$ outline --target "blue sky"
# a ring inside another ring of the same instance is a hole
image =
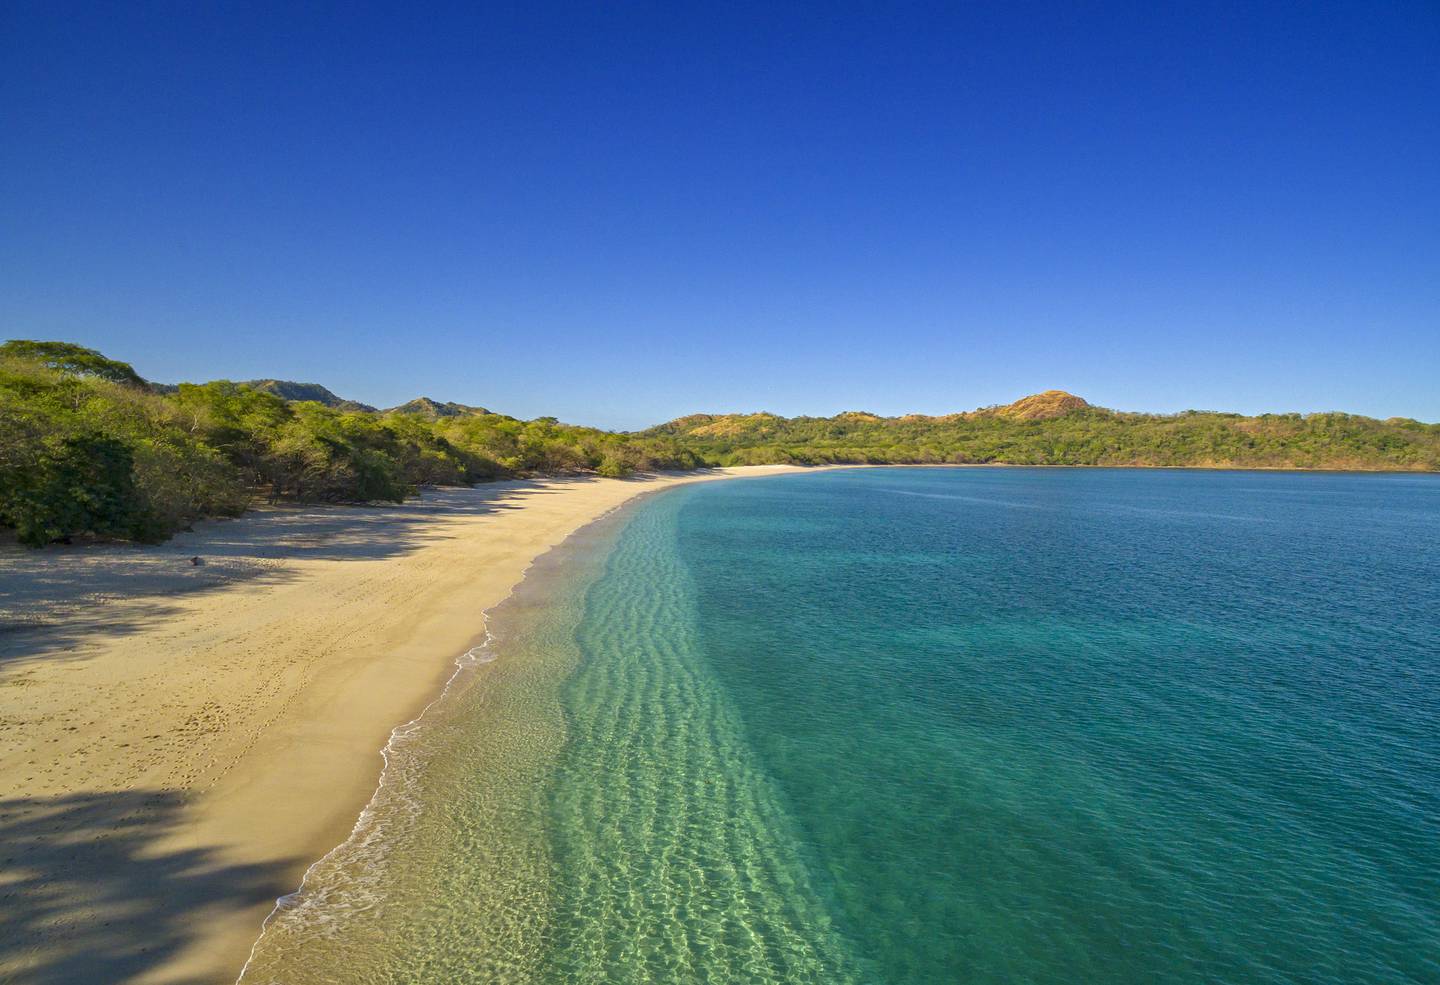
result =
[[[610,427],[638,427],[694,411],[947,413],[1057,386],[1120,409],[1344,410],[1440,420],[1440,15],[1435,3],[464,4],[460,5],[45,4],[0,8],[0,327],[5,337],[64,338],[97,347],[158,380],[273,377],[322,382],[343,395],[387,406],[418,394]]]

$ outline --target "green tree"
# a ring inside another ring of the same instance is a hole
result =
[[[0,346],[0,358],[13,358],[37,362],[56,371],[84,376],[91,376],[128,386],[147,388],[148,384],[129,364],[108,358],[97,351],[74,344],[56,341],[10,340]]]

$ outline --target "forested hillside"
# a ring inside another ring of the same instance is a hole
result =
[[[1406,419],[1378,420],[1344,413],[1243,415],[1194,411],[1171,415],[1124,413],[1093,407],[1074,395],[1052,390],[1005,406],[936,417],[916,415],[888,418],[857,411],[826,418],[784,418],[769,414],[688,416],[642,432],[645,436],[678,441],[706,460],[725,465],[778,462],[806,464],[843,463],[998,463],[1030,465],[1143,466],[1400,470],[1440,470],[1440,426]]]
[[[857,411],[824,418],[768,415],[691,415],[639,433],[618,434],[541,418],[526,422],[481,408],[420,398],[385,413],[338,397],[322,386],[270,380],[160,386],[145,381],[130,365],[69,343],[17,341],[0,344],[0,525],[33,546],[81,534],[159,541],[198,517],[237,514],[257,499],[342,502],[399,501],[423,484],[466,484],[507,476],[575,472],[620,476],[636,470],[767,463],[976,463],[1440,470],[1440,425],[1335,414],[1243,416],[1206,411],[1161,416],[1107,411],[1061,391],[1046,391],[1008,405],[949,415],[888,418]]]
[[[164,387],[148,385],[129,365],[72,344],[13,341],[0,346],[0,526],[12,528],[23,542],[37,545],[83,533],[142,540],[160,540],[201,516],[238,514],[257,498],[340,502],[399,501],[421,484],[459,484],[525,474],[590,471],[619,476],[637,469],[685,469],[702,463],[672,439],[633,436],[562,424],[551,417],[525,421],[480,410],[461,416],[358,411],[330,393],[339,406],[288,400],[265,388],[225,381]]]
[[[289,401],[312,401],[339,410],[376,412],[377,408],[366,404],[341,398],[322,385],[311,383],[301,383],[271,379],[244,381],[242,385],[274,395]]]
[[[474,407],[452,402],[440,402],[424,396],[410,400],[403,405],[384,411],[388,414],[413,414],[433,420],[448,417],[473,416],[485,416],[492,413],[483,407]]]

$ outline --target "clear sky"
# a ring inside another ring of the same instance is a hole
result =
[[[321,382],[345,396],[387,406],[419,394],[610,427],[638,427],[695,411],[939,413],[1003,401],[1054,386],[1119,409],[1339,410],[1440,421],[1440,4],[1421,2],[1243,3],[639,4],[66,4],[51,1],[0,5],[0,336],[74,340],[127,360],[153,380],[272,377]]]

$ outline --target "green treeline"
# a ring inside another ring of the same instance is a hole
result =
[[[1242,415],[1191,411],[1169,416],[1123,413],[1087,406],[1050,418],[1030,419],[1008,417],[1003,410],[941,417],[876,418],[871,415],[843,414],[833,418],[780,418],[768,415],[697,416],[652,428],[643,434],[680,441],[705,460],[724,465],[786,462],[798,464],[865,463],[919,464],[924,463],[1101,466],[1159,466],[1440,471],[1440,426],[1401,418],[1384,421],[1343,413]]]
[[[0,524],[32,546],[83,534],[148,541],[161,540],[199,517],[237,515],[256,499],[337,502],[400,501],[422,484],[468,484],[510,476],[587,472],[620,477],[633,471],[741,464],[930,463],[1440,470],[1440,425],[1335,414],[1244,416],[1203,411],[1164,416],[1112,412],[1054,390],[1003,407],[941,417],[884,418],[862,413],[793,418],[764,414],[686,417],[639,433],[620,434],[559,423],[553,417],[524,421],[480,409],[418,399],[392,412],[377,412],[347,401],[288,400],[273,391],[294,385],[261,380],[254,386],[224,381],[168,387],[147,383],[127,364],[68,343],[13,341],[0,345]]]
[[[225,381],[160,389],[147,383],[128,365],[71,344],[12,341],[0,347],[0,526],[12,528],[22,543],[38,545],[84,533],[147,541],[160,540],[200,517],[237,515],[257,498],[336,502],[400,501],[422,484],[462,484],[524,474],[594,471],[617,477],[641,469],[687,469],[701,464],[698,458],[673,440],[625,435],[562,424],[549,417],[527,422],[490,412],[432,420],[417,415],[348,411],[310,402],[292,402],[268,392]]]

